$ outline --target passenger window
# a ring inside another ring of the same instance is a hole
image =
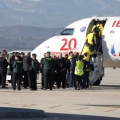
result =
[[[65,29],[58,35],[73,35],[74,29]]]

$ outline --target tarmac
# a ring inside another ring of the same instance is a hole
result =
[[[73,88],[61,89],[53,89],[52,91],[48,90],[45,91],[40,89],[40,84],[38,84],[38,90],[36,91],[31,91],[28,89],[23,89],[23,87],[21,91],[15,90],[17,91],[13,91],[10,84],[9,83],[8,89],[1,89],[0,87],[0,116],[3,111],[7,114],[8,110],[8,109],[12,109],[8,111],[15,111],[17,110],[21,112],[32,110],[33,112],[35,111],[40,112],[41,110],[45,112],[45,117],[44,115],[40,117],[36,118],[35,116],[31,118],[24,118],[26,117],[21,118],[15,117],[12,118],[6,117],[0,119],[5,120],[55,120],[105,120],[120,120],[120,70],[119,68],[115,69],[110,68],[106,68],[105,71],[105,76],[102,81],[100,86],[94,86],[90,88],[83,90],[74,90]]]

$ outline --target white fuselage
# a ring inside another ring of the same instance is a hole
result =
[[[102,36],[102,40],[103,58],[103,66],[106,67],[120,67],[120,17],[108,17],[104,18],[100,17],[98,18],[89,18],[80,20],[73,23],[68,26],[62,31],[57,35],[47,40],[41,44],[31,52],[37,54],[38,61],[39,60],[44,56],[42,55],[48,51],[50,51],[52,55],[53,54],[57,56],[60,53],[58,52],[62,52],[64,54],[68,54],[69,52],[70,51],[82,53],[81,52],[84,45],[86,35],[90,32],[94,24],[93,21],[95,19],[99,19],[103,20],[106,19],[106,24],[105,24]]]

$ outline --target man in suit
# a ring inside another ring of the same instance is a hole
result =
[[[43,62],[44,58],[45,60],[46,54],[45,52],[43,56],[45,57],[41,58],[40,64],[40,68],[41,78],[42,85],[41,89],[45,88],[44,87],[44,74],[43,69],[44,67]]]
[[[28,80],[28,82],[26,78],[26,80],[24,84],[27,86],[27,82],[29,83],[29,86],[30,90],[33,90],[32,75],[32,58],[30,57],[31,55],[29,51],[28,54],[27,52],[23,58],[23,68],[26,73]]]
[[[6,76],[8,63],[6,59],[5,58],[4,54],[2,53],[1,52],[0,59],[0,83],[2,86],[2,88],[8,88],[5,86],[6,82]]]

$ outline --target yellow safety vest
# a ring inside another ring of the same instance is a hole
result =
[[[99,27],[100,32],[99,35],[100,36],[102,36],[103,29],[104,29],[102,25],[103,24],[96,24],[98,25],[94,25],[91,31],[92,33],[95,27]]]
[[[71,63],[72,62],[72,58],[73,57],[69,56],[68,59]]]
[[[90,56],[94,53],[90,51],[89,47],[85,46],[82,52],[82,55],[84,55],[84,53],[87,53],[87,57],[83,58],[85,60],[88,62],[90,61]]]
[[[88,44],[92,45],[96,44],[96,37],[93,33],[89,33],[85,39],[85,42],[90,43]]]
[[[84,66],[84,62],[82,61],[78,61],[80,60],[76,61],[75,72],[74,74],[80,76],[82,76],[84,73],[83,68]]]

